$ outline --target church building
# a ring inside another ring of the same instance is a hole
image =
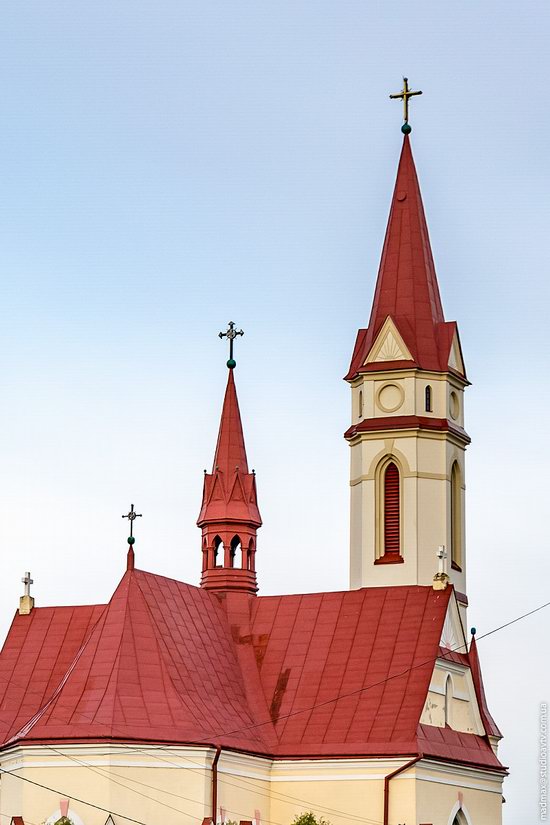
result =
[[[0,654],[0,812],[20,825],[191,825],[290,825],[297,815],[309,811],[337,825],[501,825],[505,768],[497,757],[501,734],[487,707],[475,634],[468,632],[465,527],[465,451],[470,442],[465,427],[464,394],[468,381],[456,322],[445,320],[407,123],[368,326],[358,332],[346,379],[351,389],[351,419],[344,435],[350,449],[350,587],[347,591],[261,596],[260,504],[254,472],[249,469],[231,356],[212,471],[204,475],[196,548],[198,586],[141,570],[131,530],[126,570],[107,604],[35,607],[28,573],[25,592]],[[227,333],[231,341],[238,332],[232,323]]]

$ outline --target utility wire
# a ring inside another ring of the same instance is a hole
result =
[[[124,815],[95,804],[76,797],[72,795],[70,795],[71,800],[103,812],[114,817],[119,817],[127,821],[135,823],[135,825],[146,825],[148,824],[138,820]],[[63,792],[15,773],[2,768],[0,768],[0,773],[5,774],[46,790],[62,797],[69,796]]]

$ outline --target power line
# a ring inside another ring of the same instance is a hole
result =
[[[135,825],[146,825],[148,824],[138,820],[124,815],[87,801],[81,799],[50,787],[8,770],[0,768],[0,773],[9,775],[10,776],[56,794],[62,797],[70,796],[71,800],[103,812],[109,815],[119,817],[127,821],[135,823]]]

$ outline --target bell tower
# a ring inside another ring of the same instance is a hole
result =
[[[403,126],[404,138],[368,328],[359,330],[348,375],[352,399],[351,424],[345,435],[351,449],[351,587],[405,585],[431,585],[444,588],[449,580],[455,585],[459,601],[466,604],[466,571],[464,520],[465,450],[470,440],[464,429],[464,389],[468,385],[456,322],[445,321],[417,175],[410,146],[408,122]]]
[[[202,568],[201,587],[218,591],[237,591],[255,594],[258,590],[255,571],[256,533],[262,523],[258,507],[255,474],[249,472],[241,419],[234,378],[235,361],[233,357],[233,341],[237,333],[231,321],[227,333],[220,333],[221,337],[226,336],[230,339],[230,358],[227,363],[229,371],[212,471],[204,475],[203,497],[201,509],[197,523],[202,532]]]

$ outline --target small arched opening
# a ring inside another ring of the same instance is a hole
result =
[[[447,675],[445,683],[445,698],[444,700],[445,726],[452,727],[452,712],[453,690],[452,680],[450,675]]]
[[[359,389],[358,402],[358,417],[361,418],[363,417],[363,391]]]
[[[433,410],[432,392],[432,388],[429,384],[425,388],[425,412],[432,412]]]
[[[221,538],[218,534],[214,539],[213,548],[213,557],[214,567],[219,567],[223,566],[223,551],[224,553],[223,543]],[[222,563],[219,563],[221,559]]]
[[[240,536],[236,535],[231,539],[230,552],[230,567],[236,567],[235,560],[239,558],[239,554],[241,554],[241,541]]]
[[[255,547],[254,540],[250,539],[246,554],[246,558],[245,562],[246,566],[246,570],[250,571],[254,571],[254,557]]]

